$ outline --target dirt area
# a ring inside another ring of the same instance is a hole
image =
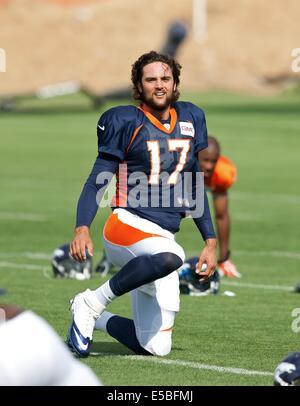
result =
[[[6,51],[6,73],[0,73],[0,94],[29,93],[46,84],[75,80],[97,92],[105,92],[129,84],[131,65],[140,54],[152,49],[161,49],[168,27],[173,20],[182,20],[191,27],[189,35],[180,49],[178,58],[183,67],[182,88],[191,90],[222,89],[254,93],[268,93],[278,89],[278,84],[269,83],[264,79],[278,76],[300,78],[300,73],[293,73],[291,69],[292,58],[291,53],[293,49],[300,47],[300,0],[212,0],[207,0],[207,28],[206,37],[199,43],[192,32],[193,0],[0,0],[0,47]]]

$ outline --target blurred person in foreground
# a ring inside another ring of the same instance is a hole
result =
[[[0,386],[98,386],[102,384],[90,368],[73,358],[67,347],[48,323],[43,319],[30,310],[23,310],[13,305],[4,304],[0,306],[0,346],[2,350],[0,352]]]
[[[75,235],[70,245],[71,256],[80,262],[93,255],[93,244],[90,237],[89,228],[96,214],[99,202],[104,194],[109,180],[117,173],[116,195],[112,205],[114,210],[107,220],[103,232],[104,246],[109,261],[121,268],[112,278],[93,291],[87,290],[75,296],[71,303],[73,319],[68,331],[67,342],[70,348],[80,356],[89,356],[94,328],[104,331],[136,353],[144,355],[167,355],[172,349],[172,331],[176,314],[179,310],[179,283],[177,269],[183,264],[185,257],[183,249],[175,240],[175,234],[179,229],[181,221],[187,214],[191,215],[204,241],[196,271],[204,281],[214,274],[216,266],[216,239],[199,166],[199,152],[207,146],[207,132],[204,112],[190,102],[178,102],[179,94],[178,89],[181,66],[171,57],[152,51],[141,56],[132,66],[132,80],[135,99],[142,103],[138,106],[120,106],[108,110],[100,117],[97,128],[98,138],[98,156],[78,202]],[[133,320],[110,313],[105,309],[111,302],[127,292],[131,292]],[[185,195],[181,192],[185,188],[192,193]],[[111,175],[104,179],[104,173]]]
[[[231,225],[229,210],[229,188],[235,183],[237,176],[237,171],[236,167],[232,161],[221,153],[221,148],[217,139],[212,136],[208,136],[208,147],[199,153],[200,164],[201,168],[204,173],[204,180],[206,189],[211,191],[212,194],[219,249],[219,258],[217,268],[221,276],[234,277],[242,277],[230,257],[230,250],[229,246]]]

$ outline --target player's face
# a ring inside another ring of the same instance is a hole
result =
[[[142,99],[148,106],[154,110],[162,111],[167,109],[170,105],[172,101],[174,91],[176,90],[176,86],[174,80],[171,68],[168,65],[161,62],[154,62],[147,65],[143,67],[143,73],[139,90],[142,94]]]
[[[210,178],[211,177],[218,159],[219,157],[219,151],[215,148],[209,146],[209,147],[199,153],[201,169],[204,173],[204,177],[206,178]]]

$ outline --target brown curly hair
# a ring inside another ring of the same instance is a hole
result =
[[[143,71],[143,67],[151,63],[156,62],[161,62],[167,64],[171,68],[174,80],[176,85],[176,89],[173,94],[172,102],[178,100],[180,94],[178,90],[178,86],[180,82],[180,77],[181,65],[173,58],[171,56],[158,53],[155,51],[151,51],[142,55],[136,60],[132,66],[131,76],[131,80],[133,85],[133,98],[137,100],[142,100],[142,95],[139,90],[138,86],[141,82]]]

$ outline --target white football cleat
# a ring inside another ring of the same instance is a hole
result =
[[[66,341],[71,350],[76,352],[80,356],[88,356],[90,351],[95,323],[105,308],[98,300],[94,292],[88,289],[85,292],[77,294],[71,301],[71,310],[73,314],[73,319],[68,332],[67,341]]]

